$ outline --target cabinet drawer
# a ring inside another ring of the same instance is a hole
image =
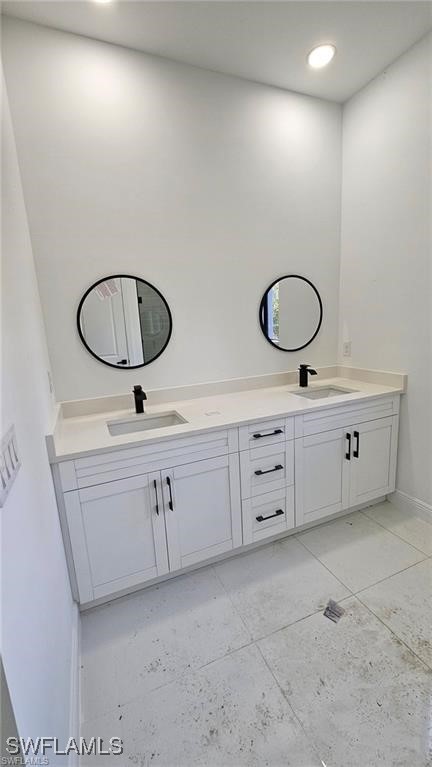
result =
[[[226,430],[207,432],[203,434],[189,436],[126,448],[76,459],[59,464],[59,470],[63,492],[78,489],[139,475],[211,458],[230,454],[238,451],[238,438],[237,429],[226,429]]]
[[[242,501],[244,544],[251,543],[290,529],[294,527],[294,487],[290,486],[281,491],[275,491]]]
[[[240,452],[241,486],[242,498],[248,498],[273,491],[282,489],[287,485],[291,485],[294,481],[294,440],[288,442],[269,445]]]
[[[264,445],[268,445],[283,442],[287,439],[293,439],[294,435],[294,418],[281,418],[277,419],[258,422],[239,427],[239,450],[255,449]]]
[[[338,405],[302,415],[295,416],[295,438],[321,433],[345,426],[351,423],[360,423],[398,414],[400,395],[362,400],[343,405]]]

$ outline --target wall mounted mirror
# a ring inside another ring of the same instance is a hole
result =
[[[266,338],[272,345],[281,350],[294,352],[303,349],[311,343],[318,333],[322,322],[323,311],[321,298],[315,286],[307,279],[298,275],[287,275],[276,280],[267,288],[260,303],[259,316],[261,328]]]
[[[83,343],[89,352],[100,361],[117,369],[142,367],[154,361],[164,350],[169,342],[172,330],[172,319],[169,307],[163,296],[153,285],[142,279],[128,275],[113,275],[102,279],[92,285],[84,294],[79,304],[77,316],[78,332]]]

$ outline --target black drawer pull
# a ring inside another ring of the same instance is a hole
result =
[[[166,477],[166,481],[169,491],[169,501],[168,505],[170,510],[172,511],[174,510],[173,499],[172,491],[171,480],[169,476]]]
[[[355,458],[359,458],[359,451],[360,439],[359,441],[360,436],[358,431],[354,431],[353,433],[354,437],[356,440],[356,445],[353,451],[353,457]]]
[[[253,438],[256,439],[268,437],[270,437],[274,435],[281,434],[283,433],[283,429],[276,429],[272,432],[264,434],[258,433],[253,434]]]
[[[276,517],[284,514],[284,512],[282,509],[278,509],[275,513],[270,515],[266,517],[264,517],[260,515],[256,517],[256,521],[260,522],[268,520],[274,517]]]
[[[159,515],[159,504],[158,500],[157,481],[153,479],[153,483],[155,492],[155,497],[156,501],[155,506],[156,514]]]
[[[345,454],[346,461],[347,460],[351,460],[351,435],[348,431],[346,434],[346,438],[348,441],[347,451]]]
[[[272,469],[266,470],[264,471],[260,469],[255,471],[255,475],[260,476],[275,472],[284,469],[283,465],[279,464]]]

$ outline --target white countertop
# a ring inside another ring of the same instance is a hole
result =
[[[131,407],[127,409],[101,412],[58,419],[53,434],[46,437],[51,462],[67,460],[99,452],[104,452],[188,435],[219,428],[233,427],[249,422],[301,414],[367,399],[403,393],[405,389],[405,377],[400,375],[400,387],[341,377],[325,378],[309,384],[309,389],[336,386],[356,391],[313,401],[296,395],[300,390],[296,383],[188,399],[152,404],[150,395],[145,409],[146,415],[155,415],[169,411],[176,411],[187,423],[111,437],[106,422],[141,417],[134,414],[133,395],[130,395]]]

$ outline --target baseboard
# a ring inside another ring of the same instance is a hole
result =
[[[73,609],[72,644],[71,651],[70,684],[69,730],[69,737],[79,738],[80,732],[80,666],[81,644],[81,620],[78,605],[74,602]],[[78,767],[79,763],[79,756],[75,753],[70,753],[68,761],[68,767]]]
[[[421,517],[427,521],[432,523],[432,505],[426,503],[407,494],[397,489],[395,492],[388,496],[388,500],[392,502],[397,508],[407,513],[415,514]]]

